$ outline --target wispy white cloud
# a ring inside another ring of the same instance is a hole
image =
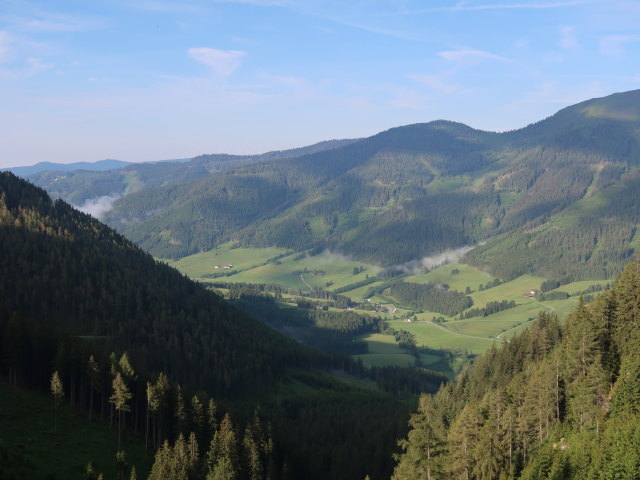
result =
[[[526,39],[518,39],[518,40],[514,42],[513,47],[517,49],[523,48],[529,44],[529,41]]]
[[[362,111],[369,111],[375,109],[375,106],[372,101],[368,97],[360,95],[360,96],[347,97],[343,102],[353,110]]]
[[[584,6],[597,3],[599,0],[571,0],[551,2],[514,2],[496,3],[480,4],[473,2],[464,0],[450,6],[425,8],[417,10],[405,9],[400,13],[403,15],[411,15],[438,12],[461,12],[472,11],[495,10],[510,10],[521,9],[528,10],[553,9]]]
[[[416,81],[440,93],[449,94],[455,93],[460,91],[461,87],[458,85],[448,82],[438,75],[426,74],[412,74],[407,76],[410,79]]]
[[[28,74],[29,76],[37,74],[50,69],[54,67],[54,63],[48,63],[38,58],[29,58],[25,61],[27,61],[28,69]]]
[[[0,20],[14,29],[33,32],[74,32],[95,30],[104,26],[104,20],[99,18],[79,15],[68,15],[49,12],[41,10],[34,9],[15,15],[0,15]]]
[[[579,43],[576,36],[575,31],[576,30],[574,26],[561,26],[560,29],[560,39],[559,44],[561,48],[566,49],[570,49],[578,47]]]
[[[388,103],[393,107],[412,110],[421,110],[427,108],[427,97],[413,90],[405,88],[396,88],[392,93],[392,97]]]
[[[438,52],[438,55],[448,61],[455,61],[482,60],[495,60],[508,62],[510,60],[506,58],[486,51],[471,49],[461,49],[459,50],[454,50]]]
[[[605,88],[601,82],[595,81],[569,86],[553,82],[544,82],[539,84],[533,89],[526,93],[519,99],[506,106],[506,111],[521,109],[525,106],[530,105],[550,104],[560,106],[565,106],[580,102],[590,98],[600,97],[610,93]]]
[[[165,13],[197,13],[201,12],[201,8],[194,4],[186,2],[177,2],[157,0],[147,0],[140,2],[132,2],[131,6],[133,7],[152,12]]]
[[[599,44],[599,51],[606,56],[615,57],[624,57],[624,47],[626,44],[640,42],[640,34],[629,34],[627,35],[614,35],[601,38]]]
[[[281,0],[214,0],[215,3],[223,3],[246,4],[260,6],[282,6],[291,5],[292,3],[291,1]]]
[[[6,32],[0,30],[0,62],[4,62],[8,58],[9,46],[12,41],[11,36]]]
[[[359,22],[352,21],[344,19],[340,19],[333,17],[321,17],[324,19],[330,21],[352,28],[388,37],[412,41],[420,41],[420,38],[405,31],[395,30],[386,27],[382,27],[373,25],[369,25]]]
[[[217,75],[221,77],[226,77],[232,74],[240,65],[242,57],[246,55],[246,52],[237,50],[222,50],[204,47],[198,48],[190,48],[188,51],[189,56],[196,61],[208,67]]]
[[[471,2],[465,1],[458,2],[455,6],[447,8],[448,10],[455,11],[467,11],[490,10],[521,9],[548,9],[570,7],[575,6],[579,6],[596,3],[596,0],[568,0],[570,1],[548,2],[518,2],[508,3],[486,4],[475,4]]]

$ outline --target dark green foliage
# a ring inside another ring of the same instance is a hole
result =
[[[470,297],[466,296],[464,293],[449,289],[448,285],[432,283],[421,284],[401,282],[395,282],[389,290],[390,295],[398,299],[402,304],[439,313],[450,316],[453,316],[472,306],[473,303]]]
[[[157,263],[135,246],[96,221],[60,201],[52,202],[44,192],[8,174],[0,174],[0,270],[0,297],[6,305],[0,305],[0,375],[15,384],[48,389],[52,371],[58,370],[65,387],[65,400],[75,407],[122,424],[123,450],[134,430],[153,448],[159,448],[167,438],[172,449],[182,451],[180,433],[187,426],[204,450],[221,426],[226,407],[218,409],[205,393],[197,393],[202,405],[207,405],[208,422],[202,422],[203,412],[196,415],[191,387],[213,392],[239,412],[236,442],[243,441],[247,414],[260,400],[274,425],[273,480],[280,480],[287,470],[307,479],[363,477],[366,471],[379,476],[390,474],[391,460],[387,454],[402,431],[407,407],[388,394],[353,387],[315,369],[329,368],[363,374],[361,365],[340,354],[329,355],[314,351],[284,337],[168,267]],[[379,327],[381,320],[348,312],[308,311],[315,315],[303,319],[318,332],[326,332],[353,343],[353,334]],[[243,480],[249,470],[243,463],[242,445],[238,462],[224,454],[214,470],[225,478],[233,471]],[[110,410],[109,399],[114,380],[124,383],[132,397]],[[299,372],[294,381],[304,393],[297,398],[282,385],[288,381],[292,366]],[[307,462],[308,446],[312,444],[321,459],[335,456],[336,462]],[[311,421],[300,425],[282,401],[293,401],[296,412]],[[175,382],[180,381],[182,397],[165,374],[148,374],[166,367]],[[50,422],[52,410],[50,402],[46,412]],[[108,354],[111,349],[129,354]],[[109,456],[113,463],[116,442]],[[121,469],[121,475],[130,476],[129,470]],[[342,302],[337,295],[328,301]],[[340,470],[348,458],[348,469]],[[177,470],[184,473],[184,462]],[[131,411],[120,416],[127,406]]]
[[[466,319],[481,316],[487,316],[508,309],[513,308],[517,305],[514,300],[509,301],[505,300],[500,301],[491,301],[487,303],[485,307],[481,308],[472,308],[464,312],[460,317],[462,319]]]
[[[10,174],[2,173],[0,177],[0,269],[4,272],[0,279],[0,295],[6,307],[36,321],[64,328],[76,334],[98,338],[108,348],[134,352],[134,362],[147,371],[164,371],[182,382],[207,388],[211,392],[225,396],[267,385],[287,366],[307,364],[309,352],[227,304],[216,295],[195,284],[172,269],[156,262],[131,243],[90,217],[75,211],[62,201],[52,202],[44,191],[18,180]]]
[[[628,260],[633,251],[629,244],[635,234],[635,225],[614,219],[603,221],[592,218],[580,218],[575,224],[559,228],[551,226],[524,233],[513,233],[502,235],[494,241],[478,247],[467,255],[466,260],[469,264],[479,266],[490,265],[492,273],[506,279],[512,279],[524,274],[531,273],[545,277],[560,278],[570,281],[583,278],[606,279],[615,276]]]
[[[545,293],[549,291],[557,288],[561,286],[561,282],[560,282],[556,280],[547,280],[543,282],[542,282],[540,287],[540,291],[541,293]]]
[[[373,276],[364,280],[357,282],[335,289],[333,292],[337,294],[345,293],[360,287],[365,286],[378,281],[378,277]]]
[[[251,157],[220,155],[199,157],[187,163],[134,165],[110,172],[77,172],[61,178],[53,177],[41,180],[53,191],[74,202],[89,195],[126,192],[106,220],[155,256],[175,258],[210,249],[229,240],[239,245],[290,247],[295,250],[332,249],[387,267],[412,262],[398,268],[410,272],[421,258],[453,248],[484,243],[467,256],[469,262],[508,280],[526,272],[563,281],[613,277],[631,257],[639,216],[637,208],[640,192],[637,168],[640,155],[640,95],[634,91],[585,102],[568,108],[547,119],[521,130],[501,134],[477,131],[460,124],[442,121],[398,127],[359,141],[330,142],[306,148]],[[80,194],[82,178],[90,179],[88,189]]]
[[[491,162],[482,152],[497,135],[480,133],[460,125],[444,122],[435,122],[428,125],[418,125],[389,131],[342,147],[288,159],[258,164],[226,171],[194,182],[149,189],[125,197],[108,218],[111,224],[125,230],[130,237],[159,256],[178,256],[210,248],[225,241],[234,240],[242,244],[279,245],[301,250],[320,245],[345,249],[357,255],[366,250],[368,258],[375,254],[387,264],[410,260],[427,252],[460,245],[461,234],[471,242],[485,228],[480,226],[484,216],[497,208],[497,195],[460,192],[454,200],[435,194],[426,202],[419,200],[428,193],[425,187],[434,177],[435,169],[445,175],[474,171]],[[396,220],[414,229],[428,228],[431,247],[424,241],[407,242],[407,238],[399,238],[388,224]],[[473,214],[467,215],[466,220],[457,221],[442,211],[443,205],[466,212],[465,205],[472,205]],[[379,252],[371,252],[371,237],[379,234],[396,235],[396,239],[388,238],[389,248],[375,245]],[[322,232],[313,231],[310,218],[322,226]],[[302,202],[303,206],[288,213],[289,208]],[[392,206],[400,197],[402,206]]]
[[[156,255],[176,257],[210,248],[228,240],[243,245],[288,247],[293,249],[330,248],[379,264],[392,265],[411,261],[448,249],[491,240],[470,254],[469,261],[507,280],[525,272],[565,280],[580,278],[606,278],[618,272],[631,255],[631,239],[635,233],[638,184],[632,173],[640,153],[640,141],[637,132],[638,92],[628,92],[623,106],[614,96],[577,105],[522,131],[497,134],[475,131],[458,123],[440,122],[396,128],[335,149],[236,168],[194,181],[147,189],[123,198],[108,220]],[[566,213],[568,220],[557,221],[554,216]],[[584,201],[588,208],[571,210]],[[594,111],[608,111],[604,117]],[[588,205],[591,196],[599,200]]]
[[[277,330],[309,346],[334,353],[349,354],[367,353],[367,344],[354,338],[362,334],[381,331],[384,327],[381,317],[360,314],[352,311],[341,311],[317,309],[318,305],[306,297],[295,299],[297,308],[289,308],[277,302],[275,298],[264,290],[264,286],[235,284],[229,286],[230,295],[236,305]],[[350,299],[329,293],[315,290],[310,295],[329,298],[331,306],[351,305]],[[352,368],[351,361],[345,357],[336,357],[334,361]],[[279,287],[278,292],[284,290]]]
[[[86,169],[75,169],[69,172],[67,165],[64,172],[56,168],[47,169],[31,174],[16,173],[48,191],[53,198],[60,197],[75,205],[82,205],[85,201],[102,196],[118,196],[135,192],[144,188],[151,188],[164,185],[197,180],[224,169],[268,161],[280,160],[306,154],[337,148],[353,142],[355,140],[335,140],[322,142],[306,147],[281,151],[276,151],[258,155],[243,156],[220,154],[200,155],[187,162],[181,161],[151,162],[126,165],[122,162],[111,161],[111,168],[107,171],[90,171]]]
[[[418,422],[421,410],[413,418],[412,431],[402,445],[406,451],[399,459],[395,478],[405,478],[410,465],[428,465],[425,452],[416,450],[429,436],[433,425],[443,425],[444,449],[438,464],[446,464],[446,478],[518,478],[530,480],[632,479],[640,476],[640,417],[637,412],[640,399],[640,346],[637,320],[640,286],[637,262],[626,268],[611,291],[606,291],[589,305],[581,301],[569,316],[562,334],[556,319],[544,313],[530,331],[514,338],[500,350],[493,349],[477,359],[474,366],[462,373],[458,381],[442,388],[430,402],[433,411],[431,423]]]

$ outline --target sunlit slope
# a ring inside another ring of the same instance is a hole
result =
[[[156,256],[177,258],[207,250],[231,241],[240,246],[285,248],[294,250],[327,249],[364,263],[389,266],[417,260],[456,247],[479,245],[465,261],[504,280],[525,274],[571,280],[612,278],[636,248],[635,226],[640,220],[635,208],[640,188],[637,171],[640,154],[640,95],[635,91],[579,103],[525,129],[501,134],[478,131],[457,123],[441,121],[399,127],[337,148],[225,170],[196,180],[142,190],[119,200],[107,220]]]

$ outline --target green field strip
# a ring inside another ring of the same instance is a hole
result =
[[[365,296],[368,292],[370,288],[374,288],[384,283],[380,281],[378,282],[374,282],[370,284],[345,292],[342,294],[351,298],[358,301],[363,301]]]
[[[227,270],[222,267],[225,265],[232,265],[232,270],[240,270],[247,269],[261,265],[269,260],[281,255],[292,253],[290,250],[274,247],[270,248],[237,248],[219,247],[212,250],[188,256],[173,262],[167,263],[192,278],[197,279],[208,279],[207,275],[223,274]],[[213,280],[219,281],[228,277],[221,276]],[[215,268],[216,264],[219,268]]]
[[[409,323],[402,320],[392,320],[388,322],[389,326],[398,330],[407,330],[415,336],[418,346],[424,346],[433,349],[464,350],[476,354],[484,352],[494,343],[494,339],[475,338],[471,338],[443,330],[432,324],[423,322],[413,322]]]
[[[594,285],[599,285],[604,287],[608,284],[614,280],[587,280],[583,281],[578,281],[569,283],[561,286],[546,293],[560,291],[565,292],[571,295],[574,295],[585,290]]]
[[[360,354],[352,356],[355,359],[360,359],[365,367],[376,367],[391,366],[408,367],[414,365],[415,361],[414,357],[408,354]]]
[[[406,278],[405,281],[411,283],[430,283],[428,282],[448,284],[452,289],[464,292],[468,285],[472,290],[477,290],[481,284],[485,284],[494,279],[491,275],[476,268],[471,266],[455,262],[453,262],[434,269],[429,272],[411,276]],[[452,273],[455,269],[460,271],[456,274]]]
[[[486,290],[473,292],[470,296],[474,303],[474,307],[482,308],[491,301],[513,300],[518,304],[523,304],[533,302],[536,300],[524,296],[532,290],[539,290],[541,283],[547,279],[529,275],[523,275],[511,281]]]

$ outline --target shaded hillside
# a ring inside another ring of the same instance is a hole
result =
[[[368,473],[379,478],[390,475],[395,438],[403,434],[408,404],[385,392],[397,390],[390,382],[417,376],[428,391],[444,380],[439,374],[380,369],[375,376],[387,386],[382,392],[372,381],[347,375],[343,370],[363,370],[342,353],[324,354],[281,335],[144,252],[105,225],[59,200],[52,201],[44,191],[6,172],[0,174],[0,300],[0,381],[48,390],[54,370],[59,370],[69,404],[109,419],[110,396],[118,376],[124,377],[133,397],[121,423],[138,432],[144,432],[155,449],[166,437],[174,444],[187,427],[203,419],[202,407],[210,396],[234,414],[234,425],[247,425],[257,406],[271,425],[273,462],[269,461],[270,477],[275,480],[335,478],[341,480],[364,477]],[[221,425],[222,409],[218,414],[207,412],[209,427],[199,429],[201,466],[205,466],[212,433]],[[344,328],[342,315],[319,312],[318,324],[327,329]],[[249,470],[240,465],[238,480],[250,479]],[[9,458],[9,464],[22,469],[21,458]],[[28,429],[29,415],[23,415],[24,429]],[[247,440],[240,426],[237,439]],[[153,400],[154,390],[161,400]]]
[[[124,162],[110,161],[64,165],[50,164],[51,168],[46,168],[46,164],[39,164],[33,167],[22,167],[11,171],[46,189],[53,198],[59,197],[75,205],[81,205],[88,200],[103,196],[116,197],[148,188],[194,180],[205,177],[214,172],[234,167],[268,161],[278,160],[339,147],[350,143],[355,140],[331,140],[304,147],[255,155],[245,155],[211,154],[201,155],[189,160],[152,162],[129,164]]]
[[[9,173],[0,173],[0,271],[0,298],[5,308],[17,312],[34,321],[98,340],[108,348],[133,351],[136,362],[146,371],[164,371],[180,382],[202,387],[219,396],[231,396],[262,388],[277,379],[287,367],[307,365],[313,359],[322,364],[322,358],[246,315],[165,265],[160,264],[133,244],[96,220],[73,209],[61,200],[53,202],[44,191],[18,179]]]
[[[500,350],[494,348],[484,355],[453,384],[447,385],[434,397],[422,396],[419,409],[410,420],[412,430],[401,444],[405,452],[400,458],[393,479],[436,478],[466,478],[470,480],[494,478],[545,479],[629,479],[640,476],[640,449],[637,441],[640,435],[640,365],[638,361],[640,350],[639,282],[640,264],[632,263],[626,267],[611,291],[607,291],[587,306],[582,301],[568,317],[564,329],[553,315],[542,313],[532,330],[515,338]]]
[[[269,162],[226,171],[199,181],[154,189],[128,196],[117,202],[106,220],[121,229],[132,239],[158,256],[178,257],[232,240],[259,246],[276,245],[298,249],[309,248],[315,245],[332,246],[366,258],[390,256],[384,263],[409,260],[421,254],[458,245],[461,240],[471,243],[484,235],[483,217],[500,214],[497,195],[465,189],[456,192],[459,204],[473,205],[474,216],[453,218],[449,213],[436,208],[424,210],[424,200],[432,190],[427,186],[444,177],[474,174],[494,161],[486,152],[498,135],[478,132],[462,125],[449,122],[434,123],[394,129],[341,148],[277,162]],[[423,227],[432,230],[428,246],[414,234],[406,235],[415,244],[406,243],[390,236],[403,228],[398,223],[410,224],[416,232]],[[446,193],[433,188],[432,202],[452,203],[443,197]],[[377,250],[366,239],[373,234],[378,235]],[[442,190],[453,189],[443,184]]]

